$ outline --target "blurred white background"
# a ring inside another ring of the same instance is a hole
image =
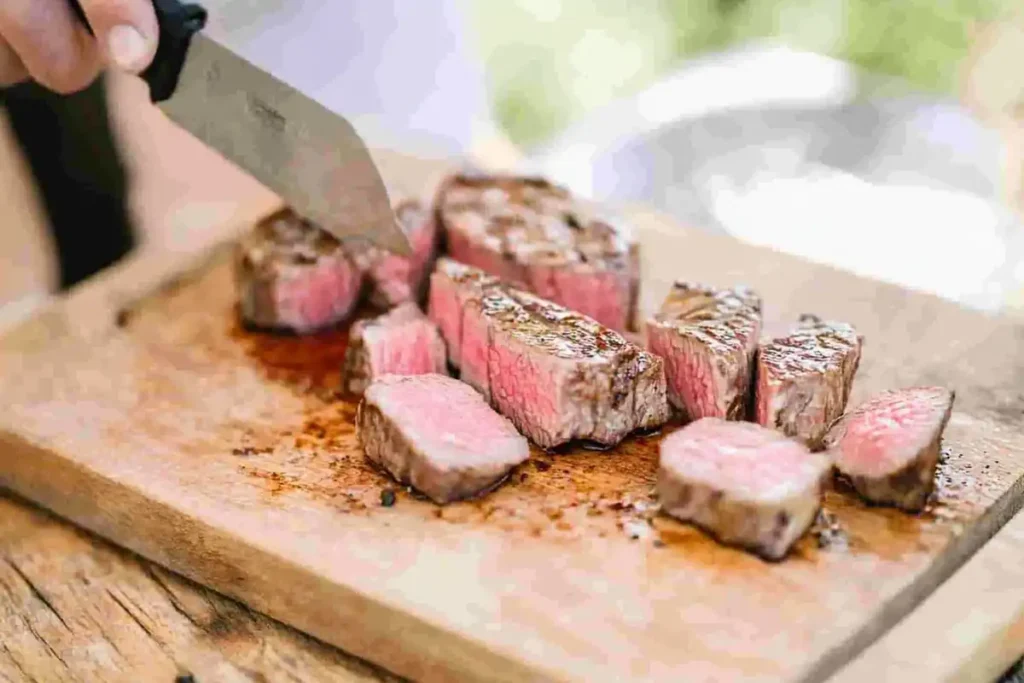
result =
[[[1010,0],[720,0],[672,1],[529,0],[495,3],[477,0],[474,4],[497,116],[512,139],[527,148],[531,167],[596,198],[649,203],[694,227],[716,231],[987,310],[1004,310],[1024,288],[1024,232],[1013,196],[1019,164],[1011,145],[1015,106],[1024,115],[1024,26],[1001,42],[998,57],[979,59],[996,42],[983,31],[1020,5]],[[963,94],[972,84],[988,105],[969,108]],[[1011,111],[1008,122],[1001,119],[1000,106]]]

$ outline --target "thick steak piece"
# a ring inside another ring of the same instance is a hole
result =
[[[252,326],[265,329],[308,333],[335,325],[348,317],[358,302],[362,287],[362,275],[339,242],[328,234],[288,209],[261,221],[240,241],[235,254],[235,277],[243,321]]]
[[[438,329],[420,310],[414,303],[409,302],[400,305],[389,312],[376,318],[359,321],[352,326],[346,351],[344,369],[344,385],[350,393],[361,394],[374,379],[387,374],[402,375],[447,374],[446,349]]]
[[[792,545],[812,524],[820,507],[824,480],[830,470],[829,459],[819,454],[813,454],[801,444],[776,432],[751,423],[728,421],[718,418],[702,418],[672,433],[661,442],[657,488],[663,512],[701,527],[723,543],[745,548],[769,560],[782,560]]]
[[[639,287],[639,251],[631,233],[625,226],[602,215],[600,209],[571,196],[569,192],[542,179],[516,176],[456,175],[442,185],[436,197],[436,218],[446,237],[448,252],[452,258],[478,268],[537,295],[593,318],[604,325],[622,332],[633,328]]]
[[[756,376],[755,419],[759,424],[780,430],[786,435],[803,440],[810,448],[817,450],[829,425],[843,413],[861,357],[862,339],[849,324],[823,321],[813,316],[804,316],[789,335],[762,343],[757,353]]]
[[[362,246],[354,250],[356,260],[367,276],[370,289],[369,302],[378,309],[388,309],[408,301],[421,303],[423,296],[427,277],[432,269],[437,253],[438,234],[433,216],[421,202],[409,200],[399,204],[395,210],[399,222],[406,234],[413,252],[410,257],[402,257],[372,246]]]
[[[529,445],[507,419],[495,413],[470,386],[446,376],[429,374],[412,376],[386,375],[377,379],[367,388],[357,414],[358,435],[367,457],[401,482],[412,486],[439,504],[469,497],[488,490],[504,479],[512,468],[529,458]]]
[[[752,363],[761,326],[761,298],[747,288],[721,289],[678,281],[673,285],[659,312],[647,322],[647,342],[649,350],[665,360],[669,399],[688,419],[695,420],[704,417],[718,417],[734,420],[745,420],[752,379]]]
[[[850,481],[859,494],[872,503],[894,506],[910,511],[919,511],[924,507],[933,488],[934,477],[939,457],[942,433],[950,417],[955,393],[942,387],[919,387],[885,392],[874,397],[837,420],[825,438],[825,444],[839,472]]]
[[[595,321],[544,299],[503,284],[477,270],[447,259],[440,259],[431,280],[430,316],[438,325],[463,380],[478,390],[525,435],[544,448],[552,448],[579,438],[608,446],[615,445],[633,430],[657,428],[669,418],[662,362]]]

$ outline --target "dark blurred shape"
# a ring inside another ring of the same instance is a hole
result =
[[[1024,658],[1022,658],[1008,671],[1004,675],[999,681],[998,683],[1024,683]]]
[[[33,174],[48,216],[59,260],[61,290],[65,290],[122,258],[135,246],[136,241],[126,204],[128,185],[127,175],[117,149],[108,113],[105,83],[101,78],[84,91],[67,96],[55,94],[33,83],[25,83],[0,91],[0,102],[5,105],[17,140]]]

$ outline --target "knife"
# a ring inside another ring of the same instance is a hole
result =
[[[408,256],[411,252],[407,237],[397,221],[384,182],[366,146],[350,123],[340,114],[309,97],[245,57],[244,32],[253,28],[253,14],[261,4],[231,0],[209,0],[216,14],[210,18],[203,7],[174,0],[153,0],[159,27],[159,45],[153,64],[141,75],[149,86],[151,99],[171,119],[260,181],[302,214],[342,241],[361,239],[395,253]],[[88,26],[78,0],[69,0],[77,16]],[[207,30],[208,18],[217,20],[217,32]]]

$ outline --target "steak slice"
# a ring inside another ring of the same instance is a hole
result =
[[[437,322],[448,344],[450,358],[454,347],[461,378],[479,390],[499,412],[508,417],[520,431],[542,447],[553,448],[578,438],[609,446],[616,444],[632,431],[660,426],[669,418],[662,361],[627,341],[619,334],[582,315],[528,293],[503,285],[480,271],[442,258],[432,278],[430,316]]]
[[[346,351],[344,369],[345,386],[350,393],[359,394],[376,378],[386,374],[401,375],[447,374],[445,345],[437,328],[420,310],[414,303],[404,303],[385,314],[373,319],[359,321],[352,326]]]
[[[721,289],[678,281],[672,287],[659,312],[647,322],[647,349],[665,360],[669,399],[690,421],[710,416],[740,421],[746,417],[752,373],[752,363],[761,326],[761,298],[747,288]]]
[[[851,326],[844,323],[823,321],[813,316],[804,316],[790,334],[761,344],[757,355],[756,374],[755,418],[759,424],[778,429],[788,436],[799,438],[815,451],[821,446],[821,440],[831,423],[843,413],[860,360],[862,339]]]
[[[357,414],[358,436],[368,459],[385,469],[400,482],[410,485],[439,504],[469,497],[490,489],[507,476],[511,469],[529,458],[529,445],[507,419],[495,413],[470,386],[446,376],[427,374],[412,376],[385,375],[377,379],[367,388]]]
[[[423,298],[427,276],[430,272],[437,254],[437,234],[436,225],[432,215],[420,201],[410,200],[398,204],[395,210],[399,222],[407,236],[412,250],[411,257],[402,257],[373,246],[363,246],[355,250],[357,262],[366,273],[370,285],[369,301],[375,308],[388,309],[408,301],[420,303]]]
[[[663,510],[670,515],[703,528],[723,543],[743,547],[769,560],[781,560],[796,540],[811,526],[820,507],[824,480],[831,468],[827,457],[809,452],[803,445],[776,432],[751,423],[728,421],[718,418],[702,418],[672,433],[661,442],[657,488]]]
[[[934,477],[939,457],[942,433],[950,417],[954,398],[954,391],[932,386],[883,392],[840,418],[828,432],[824,442],[839,472],[851,482],[860,495],[872,503],[895,506],[910,511],[919,511],[924,507],[933,488]]]
[[[622,331],[633,329],[639,288],[639,250],[631,232],[624,226],[604,216],[599,208],[574,197],[566,190],[542,179],[529,177],[460,174],[450,178],[441,187],[436,198],[436,218],[446,237],[449,255],[456,260],[481,269],[519,287],[595,319],[603,325]]]
[[[480,270],[447,258],[441,257],[437,262],[431,278],[428,299],[428,308],[429,316],[438,326],[446,343],[449,361],[456,369],[462,366],[461,353],[463,310],[472,302],[478,304],[485,290],[499,285],[499,280],[492,276],[487,275]]]
[[[362,275],[339,242],[330,235],[289,210],[284,210],[258,223],[253,230],[240,241],[235,254],[235,278],[243,321],[254,327],[275,330],[308,333],[332,326],[346,319],[356,306],[361,292]]]

